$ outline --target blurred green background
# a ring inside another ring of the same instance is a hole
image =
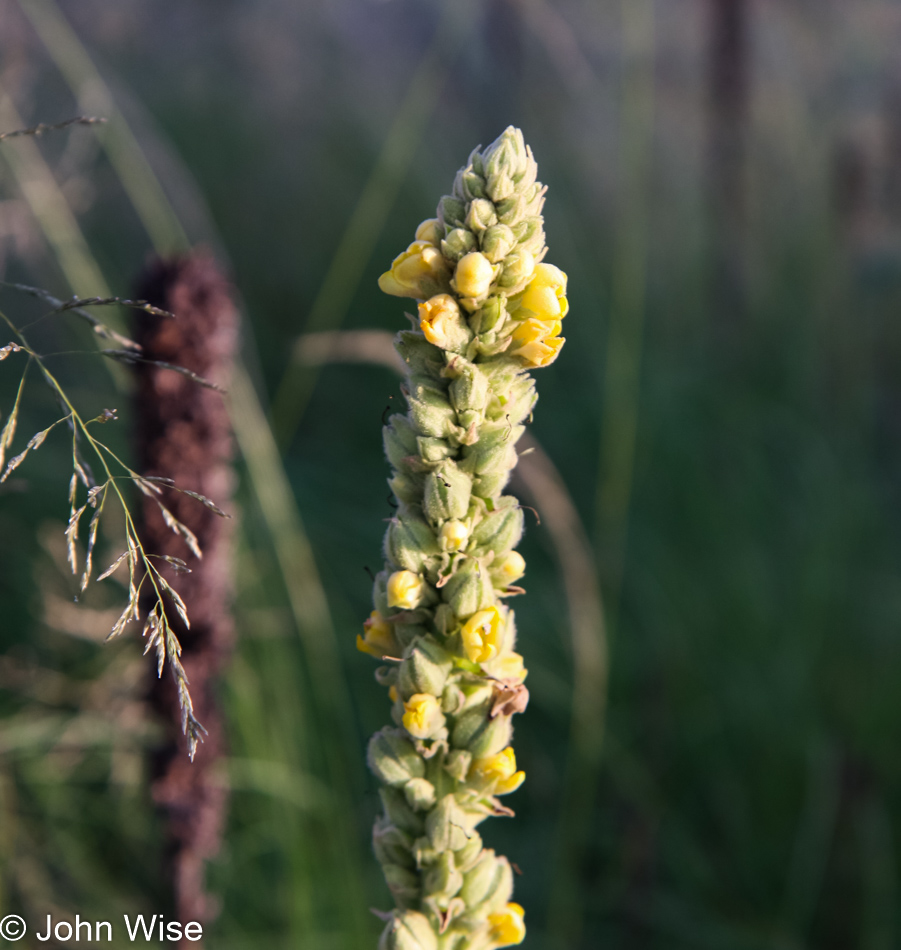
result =
[[[529,779],[511,802],[518,817],[488,824],[485,840],[518,864],[531,948],[887,949],[899,946],[901,567],[901,4],[887,0],[142,0],[0,0],[0,100],[28,125],[93,113],[110,123],[0,144],[0,278],[37,284],[57,294],[127,293],[148,252],[181,246],[175,214],[190,242],[210,245],[228,267],[245,311],[243,358],[265,409],[288,377],[296,385],[280,430],[283,464],[264,438],[238,466],[237,653],[221,687],[232,752],[220,775],[232,790],[229,823],[208,880],[222,907],[208,946],[352,950],[374,945],[380,924],[367,908],[391,906],[367,842],[378,796],[362,764],[366,737],[387,720],[387,704],[353,638],[371,608],[367,566],[376,571],[388,504],[379,422],[399,383],[387,367],[357,364],[298,370],[290,354],[305,331],[402,328],[404,303],[379,294],[374,281],[448,189],[470,151],[514,123],[524,130],[549,189],[545,216],[551,260],[570,275],[568,347],[540,379],[533,433],[559,470],[566,492],[528,501],[546,513],[524,539],[528,596],[516,604],[533,702],[517,723],[516,754]],[[161,828],[148,797],[146,754],[159,732],[144,704],[147,670],[137,637],[101,645],[124,600],[114,585],[75,608],[62,554],[68,475],[65,438],[49,441],[0,491],[0,913],[96,917],[166,910],[171,892],[161,872]],[[54,358],[65,384],[92,413],[117,404],[123,421],[111,438],[128,451],[128,393],[118,392],[94,355]],[[62,321],[43,326],[35,344],[54,351],[90,349],[84,327]],[[56,418],[50,397],[34,383],[25,395],[24,437]],[[21,366],[0,364],[0,412],[8,414]],[[597,623],[584,573],[573,581],[572,558],[600,583],[606,624]],[[41,309],[3,289],[0,307],[20,324]],[[236,407],[244,432],[260,431],[254,400]],[[87,242],[74,238],[59,207],[70,209]],[[582,526],[559,520],[572,503]]]

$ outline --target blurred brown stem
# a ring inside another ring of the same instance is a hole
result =
[[[197,716],[209,733],[192,763],[185,754],[184,741],[178,730],[178,698],[170,678],[154,679],[151,698],[168,726],[165,743],[155,753],[153,795],[166,817],[170,870],[179,921],[208,920],[217,912],[205,888],[205,861],[218,853],[226,809],[226,792],[215,770],[224,749],[224,727],[216,693],[216,677],[233,647],[231,537],[230,523],[184,494],[170,492],[164,504],[196,534],[204,559],[192,558],[183,540],[166,527],[155,502],[148,497],[144,506],[145,542],[152,553],[187,560],[191,574],[178,573],[161,561],[160,570],[186,602],[192,626],[188,630],[172,610],[170,620],[183,646],[182,661],[190,681]],[[135,412],[141,471],[147,475],[173,479],[179,487],[199,492],[226,509],[233,490],[231,426],[222,396],[174,372],[146,364],[138,364]],[[235,357],[238,320],[229,285],[212,259],[202,253],[152,261],[137,283],[139,296],[177,315],[173,321],[139,316],[135,335],[148,359],[179,364],[227,388]]]

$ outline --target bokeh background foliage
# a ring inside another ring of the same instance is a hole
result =
[[[0,154],[0,266],[4,276],[65,294],[126,293],[146,253],[204,242],[228,262],[246,312],[244,365],[230,397],[240,444],[238,654],[221,687],[233,751],[220,776],[231,789],[230,822],[209,878],[223,910],[212,930],[216,946],[370,947],[388,897],[365,844],[377,800],[361,762],[365,738],[388,714],[353,641],[368,605],[387,505],[379,417],[399,392],[389,368],[362,364],[299,368],[292,356],[298,335],[318,330],[399,328],[403,306],[375,291],[375,278],[432,210],[471,148],[514,123],[524,128],[550,189],[546,212],[551,259],[570,274],[569,346],[542,378],[533,432],[557,466],[594,547],[609,637],[609,696],[600,664],[587,680],[551,524],[531,527],[524,543],[529,597],[518,610],[533,702],[517,731],[517,752],[529,779],[516,798],[517,820],[495,822],[487,840],[522,868],[517,894],[526,908],[532,948],[890,948],[899,945],[898,874],[901,564],[899,504],[901,225],[901,7],[887,0],[471,0],[467,2],[288,0],[0,0],[0,95],[4,128],[88,112],[110,117],[108,126],[49,135]],[[66,466],[64,440],[50,440],[0,493],[0,910],[34,918],[167,910],[159,828],[146,787],[146,755],[159,733],[144,704],[147,671],[135,639],[100,645],[120,598],[112,587],[75,608],[62,554]],[[53,364],[85,405],[120,408],[119,444],[128,451],[128,398],[91,355],[71,355]],[[82,329],[60,320],[43,326],[38,345],[52,352],[89,349]],[[34,386],[20,430],[28,435],[55,419],[50,399]],[[42,311],[3,290],[1,308],[21,321]],[[0,410],[8,412],[15,383],[9,358],[0,374]],[[603,658],[602,627],[594,625],[594,656]],[[262,421],[273,404],[274,438]]]

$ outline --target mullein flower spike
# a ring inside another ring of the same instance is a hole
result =
[[[378,281],[383,292],[419,301],[412,330],[400,332],[394,344],[409,370],[403,389],[409,411],[391,416],[384,430],[385,452],[393,468],[390,484],[399,506],[385,536],[385,566],[374,582],[374,609],[357,641],[358,649],[387,662],[376,671],[377,681],[388,689],[394,726],[382,729],[369,743],[369,765],[382,786],[383,811],[373,830],[373,846],[397,905],[382,935],[378,950],[492,950],[521,943],[525,936],[524,909],[512,901],[512,869],[507,859],[484,847],[476,828],[488,816],[513,814],[497,797],[514,792],[524,780],[511,745],[513,715],[527,707],[526,668],[516,649],[515,616],[503,599],[523,591],[514,585],[525,573],[525,560],[514,550],[524,530],[522,512],[514,497],[502,494],[517,459],[515,446],[538,398],[528,370],[554,362],[562,346],[561,327],[568,310],[565,273],[546,262],[542,212],[545,188],[536,180],[537,166],[519,130],[510,127],[488,149],[474,151],[433,218],[420,223],[413,241]]]

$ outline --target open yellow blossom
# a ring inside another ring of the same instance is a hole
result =
[[[408,570],[402,570],[392,573],[388,580],[387,587],[387,598],[389,607],[397,607],[401,609],[413,609],[419,605],[424,586],[422,579],[416,574]]]
[[[395,655],[399,652],[397,643],[395,639],[393,625],[385,620],[378,610],[373,610],[369,617],[364,623],[364,635],[357,635],[356,641],[357,649],[378,658]]]
[[[485,297],[495,276],[495,269],[484,255],[479,252],[475,251],[463,256],[456,265],[452,286],[462,298],[478,298]]]
[[[446,263],[440,251],[431,243],[418,239],[394,260],[390,270],[379,277],[378,283],[381,290],[386,293],[397,296],[423,299],[447,288],[449,273]]]
[[[440,242],[444,235],[444,228],[436,217],[422,221],[418,226],[415,233],[415,240],[426,242],[436,247],[439,246]]]
[[[496,566],[492,565],[493,571],[501,582],[508,584],[513,583],[524,575],[526,566],[526,562],[520,553],[516,551],[510,551]]]
[[[566,295],[567,275],[558,268],[549,263],[539,263],[535,268],[535,275],[524,292],[519,305],[529,310],[540,320],[562,319],[567,314],[569,307]]]
[[[530,343],[544,340],[550,337],[558,336],[563,328],[560,319],[546,320],[530,317],[518,324],[512,334],[512,341],[514,346],[523,346]],[[515,353],[515,348],[510,350]]]
[[[441,528],[439,532],[439,541],[444,549],[450,552],[456,552],[461,550],[465,546],[470,534],[469,528],[462,522],[458,520],[451,520],[446,522]]]
[[[450,294],[439,294],[418,305],[420,328],[429,342],[444,349],[454,349],[462,340],[463,344],[472,335],[466,332],[465,325],[459,306],[455,299]]]
[[[404,712],[402,721],[405,728],[414,738],[425,739],[433,736],[445,725],[445,718],[441,710],[439,702],[433,695],[425,693],[417,693],[404,703]]]
[[[504,619],[495,605],[474,614],[462,627],[461,634],[464,649],[469,660],[475,663],[485,663],[498,655],[503,645]]]
[[[515,755],[513,748],[509,746],[497,754],[476,759],[472,766],[473,772],[489,783],[495,783],[493,792],[498,795],[511,793],[520,787],[525,779],[525,771],[517,771]]]
[[[487,668],[490,674],[501,680],[515,680],[522,682],[526,679],[528,672],[524,665],[523,657],[515,651],[494,659]]]
[[[535,368],[547,366],[555,360],[566,340],[559,335],[561,327],[560,320],[546,321],[529,318],[517,327],[512,336],[514,346],[508,351],[511,356],[518,356],[525,360],[528,365]]]
[[[488,918],[491,928],[491,935],[496,947],[503,947],[521,944],[524,939],[526,932],[524,921],[524,909],[518,904],[510,901],[501,912],[490,914]]]

